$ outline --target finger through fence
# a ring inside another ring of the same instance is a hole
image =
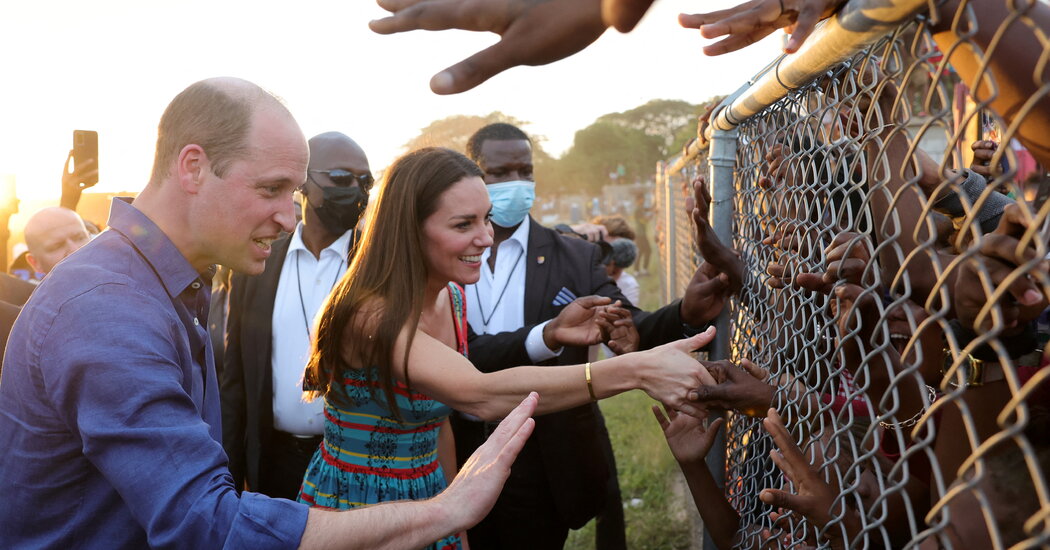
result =
[[[730,359],[749,359],[770,372],[766,381],[775,386],[772,419],[732,412],[726,426],[725,495],[740,517],[736,548],[1047,548],[1050,544],[1050,371],[1045,347],[1050,335],[1050,207],[1047,171],[1050,166],[1049,8],[1046,2],[1014,0],[938,1],[901,20],[882,2],[849,2],[849,8],[874,21],[900,22],[891,32],[749,116],[732,116],[740,98],[723,101],[720,123],[737,120],[732,191],[732,244],[745,263],[744,284],[728,310]],[[710,172],[704,147],[659,171],[660,249],[666,264],[665,295],[680,295],[700,261],[690,220],[681,210],[695,176]]]

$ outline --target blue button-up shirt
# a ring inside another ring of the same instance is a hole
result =
[[[296,548],[305,527],[308,510],[303,504],[235,490],[221,443],[220,406],[212,352],[206,326],[210,286],[154,223],[129,203],[114,200],[108,230],[62,262],[43,281],[24,308],[10,335],[0,386],[0,548],[252,548]]]

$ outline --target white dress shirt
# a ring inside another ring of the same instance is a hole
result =
[[[348,249],[351,242],[352,230],[345,233],[322,251],[318,259],[304,246],[301,233],[303,225],[299,223],[292,235],[278,283],[272,319],[272,366],[274,426],[277,430],[301,436],[324,435],[323,399],[307,402],[303,401],[302,382],[310,346],[310,331],[321,305],[346,270]]]
[[[494,271],[489,268],[488,260],[491,255],[491,249],[486,249],[481,256],[481,275],[478,283],[466,286],[467,320],[476,334],[493,334],[520,329],[525,325],[524,314],[524,299],[527,262],[536,260],[527,257],[530,220],[527,216],[513,234],[499,245]],[[531,329],[526,341],[526,350],[531,360],[536,363],[558,356],[562,352],[549,349],[545,344],[542,337],[544,322]]]
[[[640,286],[636,278],[626,271],[622,271],[616,283],[622,293],[634,306],[639,307],[640,295]]]

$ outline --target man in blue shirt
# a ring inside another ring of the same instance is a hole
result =
[[[503,430],[443,494],[430,501],[382,505],[344,513],[312,509],[298,503],[235,491],[222,447],[219,399],[210,341],[206,329],[212,265],[218,262],[242,273],[261,273],[274,239],[295,226],[291,192],[305,181],[308,156],[306,141],[291,115],[279,101],[253,84],[224,77],[192,84],[171,102],[161,120],[155,162],[150,182],[133,204],[114,200],[108,230],[55,268],[28,301],[11,334],[0,391],[0,539],[1,548],[372,548],[418,548],[476,523],[493,504],[515,456],[532,428],[533,395],[508,417]]]

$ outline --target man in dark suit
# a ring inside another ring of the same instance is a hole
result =
[[[483,169],[493,205],[494,244],[483,257],[482,279],[467,289],[468,317],[472,330],[468,356],[480,370],[487,372],[527,364],[576,364],[588,361],[586,347],[553,348],[543,337],[547,320],[556,316],[575,296],[598,295],[621,301],[631,311],[643,349],[680,338],[710,322],[721,309],[721,301],[710,299],[728,290],[725,278],[698,271],[689,285],[684,298],[654,312],[644,312],[630,304],[607,274],[598,247],[581,239],[564,236],[535,222],[528,214],[534,199],[534,187],[531,142],[521,130],[508,124],[493,124],[479,130],[468,142],[468,153]],[[491,514],[468,534],[472,550],[523,548],[534,549],[562,548],[569,529],[578,528],[603,511],[609,521],[599,528],[598,547],[604,549],[624,546],[622,511],[614,481],[608,489],[609,476],[615,476],[607,432],[596,404],[536,417],[536,430],[512,468],[511,476]],[[453,417],[458,456],[466,456],[483,441],[489,427],[465,417]]]
[[[302,377],[308,356],[313,319],[332,287],[346,271],[355,238],[355,227],[367,202],[367,195],[373,180],[364,151],[352,140],[343,134],[331,132],[312,137],[307,181],[301,189],[303,216],[293,233],[274,242],[264,272],[256,277],[234,274],[230,285],[225,350],[221,383],[224,444],[236,486],[272,496],[293,499],[297,496],[308,462],[322,439],[324,424],[322,400],[302,403]]]
[[[0,369],[2,369],[2,356],[6,346],[8,336],[21,307],[28,299],[36,286],[5,273],[0,273]]]

